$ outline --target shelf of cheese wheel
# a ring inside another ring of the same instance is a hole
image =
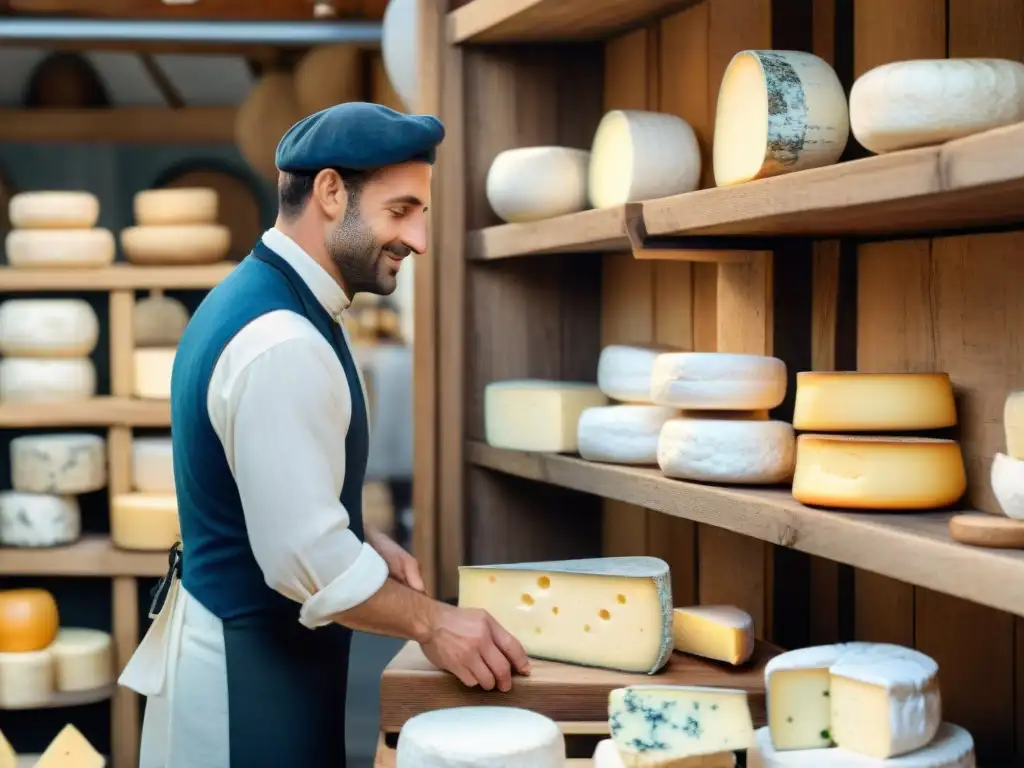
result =
[[[161,437],[134,437],[132,443],[132,492],[115,495],[111,500],[110,513],[111,541],[119,549],[153,552],[165,552],[181,539],[175,490],[171,437]]]
[[[107,761],[72,724],[67,724],[48,746],[43,755],[16,754],[12,743],[0,732],[0,765],[4,768],[105,768]]]

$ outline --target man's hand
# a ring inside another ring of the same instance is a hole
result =
[[[373,528],[367,527],[366,532],[366,539],[370,546],[380,554],[388,566],[390,577],[401,583],[420,592],[425,592],[425,587],[418,562],[414,557],[388,536],[382,532]]]

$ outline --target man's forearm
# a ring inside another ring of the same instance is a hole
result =
[[[440,604],[423,594],[389,578],[377,592],[364,602],[332,617],[335,622],[352,629],[377,634],[414,640],[421,643],[428,641],[435,613]]]

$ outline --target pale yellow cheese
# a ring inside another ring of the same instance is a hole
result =
[[[133,351],[133,394],[137,397],[147,399],[170,399],[171,377],[176,349],[172,347],[168,348],[152,347],[154,348],[138,348]]]
[[[104,768],[106,761],[103,757],[73,725],[68,724],[51,743],[36,764],[35,768]]]
[[[5,245],[8,264],[13,267],[24,268],[95,268],[109,266],[114,261],[116,249],[113,234],[107,229],[96,228],[79,230],[69,229],[12,230],[7,234]]]
[[[531,379],[494,382],[486,386],[484,398],[485,412],[485,440],[491,446],[513,450],[548,452],[576,452],[578,445],[578,424],[581,413],[588,408],[607,404],[607,398],[595,384],[580,382],[565,382]]]
[[[9,217],[12,227],[19,229],[87,229],[95,226],[99,216],[100,206],[99,199],[91,193],[80,191],[35,191],[18,193],[11,197],[9,204]]]
[[[798,372],[793,422],[795,430],[845,432],[876,431],[883,432],[938,429],[956,425],[957,421],[952,383],[947,373],[870,373],[848,372]]]
[[[136,264],[155,265],[206,264],[225,259],[231,247],[231,232],[227,227],[215,224],[136,226],[121,230],[121,245],[128,260]]]
[[[137,437],[132,440],[132,487],[138,491],[148,493],[172,493],[176,490],[173,467],[173,445],[170,437]]]
[[[149,226],[216,223],[218,217],[219,201],[216,189],[199,187],[191,188],[191,187],[145,190],[135,194],[133,204],[136,225]]]
[[[0,653],[0,709],[9,708],[30,708],[44,706],[51,701],[54,690],[54,668],[52,655],[48,649],[41,650],[6,653]]]
[[[17,756],[11,745],[2,732],[0,732],[0,768],[17,768]]]
[[[593,756],[593,768],[626,768],[627,764],[634,765],[642,765],[648,768],[733,768],[736,764],[735,753],[728,752],[680,758],[649,758],[645,761],[637,751],[617,748],[611,739],[606,739],[599,742]]]
[[[697,606],[686,608],[676,608],[674,612],[674,644],[675,650],[737,665],[746,662],[753,653],[755,643],[752,617],[744,611],[733,606]]]
[[[80,628],[61,628],[54,643],[49,648],[54,660],[56,689],[60,691],[80,691],[96,689],[111,684],[114,678],[114,664],[111,635],[100,630]]]
[[[110,514],[111,539],[115,545],[123,549],[153,551],[166,551],[180,539],[180,527],[177,510],[177,503],[175,494],[129,493],[114,496],[111,503]]]
[[[1024,390],[1012,392],[1008,395],[1004,405],[1003,420],[1007,451],[1008,455],[1013,459],[1024,460]]]
[[[804,434],[797,439],[797,453],[792,492],[797,501],[807,504],[828,507],[874,510],[898,510],[933,509],[951,505],[963,496],[966,489],[966,473],[960,446],[956,441],[920,438],[818,435]]]

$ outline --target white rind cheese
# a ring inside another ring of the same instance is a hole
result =
[[[737,53],[726,67],[718,97],[714,134],[713,159],[715,181],[718,186],[726,186],[832,164],[839,160],[849,138],[849,114],[845,92],[835,72],[827,62],[811,53],[779,50],[748,50]]]
[[[215,189],[198,187],[192,188],[177,188],[142,190],[135,195],[133,201],[134,216],[136,224],[144,226],[215,223],[218,217],[219,203],[218,193]]]
[[[597,375],[597,386],[610,398],[617,401],[629,403],[651,403],[651,385],[654,362],[659,355],[674,350],[670,347],[662,345],[610,345],[603,348],[599,357]]]
[[[172,347],[177,345],[189,321],[189,313],[184,304],[176,299],[166,296],[160,291],[152,291],[149,296],[135,302],[133,316],[133,330],[136,347]]]
[[[485,440],[491,446],[512,450],[564,453],[577,452],[578,426],[580,415],[588,408],[607,405],[607,398],[594,384],[583,382],[564,382],[533,379],[492,382],[486,386],[484,395],[485,415]]]
[[[632,404],[603,406],[585,409],[580,416],[578,426],[578,450],[581,457],[589,461],[638,465],[655,465],[657,461],[657,451],[660,432],[666,421],[678,416],[678,410],[661,406]]]
[[[0,545],[16,547],[50,547],[68,544],[78,539],[81,531],[81,513],[76,497],[12,491],[0,492]]]
[[[651,399],[657,404],[683,409],[712,410],[769,410],[778,406],[785,397],[787,383],[785,363],[777,358],[745,354],[684,352],[660,354],[655,360],[651,376]]]
[[[658,444],[658,466],[667,477],[689,481],[740,484],[773,484],[788,481],[793,475],[796,441],[792,426],[785,422],[768,420],[698,419],[679,418],[667,421],[662,429]]]
[[[1024,462],[998,452],[993,459],[990,480],[993,492],[1004,514],[1011,518],[1024,521]]]
[[[96,346],[99,334],[99,321],[95,311],[89,303],[81,299],[11,299],[0,304],[0,354],[18,357],[85,357],[91,354]]]
[[[0,400],[9,402],[32,403],[77,401],[92,398],[96,392],[96,372],[95,365],[90,358],[55,358],[51,359],[6,357],[0,360]]]
[[[715,754],[676,759],[670,758],[666,759],[648,758],[640,764],[654,768],[734,768],[736,764],[735,754],[730,752],[724,752]],[[597,744],[592,760],[593,768],[626,768],[627,762],[636,766],[641,758],[638,752],[627,750],[619,750],[611,739],[604,739]]]
[[[517,638],[531,657],[638,673],[654,674],[666,664],[672,652],[672,601],[669,568],[663,560],[651,557],[614,557],[606,558],[483,566],[464,566],[459,569],[459,607],[484,609]]]
[[[143,437],[132,439],[132,486],[137,491],[151,493],[174,493],[175,488],[172,441],[170,437]]]
[[[93,690],[111,684],[114,679],[114,662],[111,635],[100,630],[80,628],[60,628],[56,639],[49,649],[53,657],[55,669],[55,685],[57,690],[65,692]]]
[[[861,75],[854,83],[850,93],[849,106],[851,127],[857,142],[875,154],[936,144],[1024,120],[1024,64],[1006,59],[954,58],[942,59],[897,61],[878,66]]]
[[[170,398],[171,379],[176,350],[174,347],[154,347],[150,348],[136,348],[133,352],[133,394],[137,398],[166,400]]]
[[[489,168],[486,179],[485,194],[494,213],[505,222],[514,223],[531,222],[582,211],[587,208],[587,183],[590,154],[587,150],[553,146],[509,149],[497,155]]]
[[[492,707],[461,707],[428,711],[410,719],[401,727],[396,752],[396,768],[472,768],[478,766],[500,766],[504,768],[564,768],[566,758],[564,737],[555,722],[535,712],[515,707],[496,706]]]
[[[1007,449],[1007,454],[1011,457],[1018,460],[1024,460],[1024,390],[1012,392],[1008,395],[1004,405],[1003,418],[1003,423]]]
[[[750,614],[734,606],[718,605],[681,608],[674,609],[674,646],[677,651],[738,665],[749,660],[755,648],[754,625]]]
[[[99,199],[93,194],[82,191],[36,191],[19,193],[12,196],[9,203],[9,218],[12,227],[19,229],[73,229],[94,227],[98,220],[100,209]]]
[[[35,651],[0,653],[0,709],[42,707],[51,701],[54,688],[54,666],[52,654],[48,649]]]
[[[121,230],[120,239],[122,248],[128,261],[138,264],[152,265],[207,264],[225,259],[231,247],[231,232],[228,227],[216,224],[180,224],[178,225],[142,226],[129,227]]]
[[[167,494],[145,493],[127,493],[114,496],[110,506],[110,519],[111,539],[114,545],[123,549],[145,551],[166,551],[181,539],[176,496],[172,493]]]
[[[793,425],[796,430],[824,432],[895,431],[929,430],[955,426],[957,422],[953,388],[947,373],[797,372]]]
[[[116,250],[114,235],[109,230],[101,228],[75,230],[71,229],[49,230],[14,229],[7,234],[5,245],[8,264],[14,268],[97,268],[112,265]]]
[[[105,440],[97,435],[68,433],[60,434],[27,435],[15,438],[10,442],[11,468],[11,480],[15,490],[24,492],[69,495],[87,493],[104,488],[107,483],[107,463]]]
[[[613,110],[604,115],[597,128],[590,153],[588,192],[590,204],[596,209],[690,192],[698,188],[701,175],[701,152],[694,130],[686,121],[675,115],[636,110]]]

